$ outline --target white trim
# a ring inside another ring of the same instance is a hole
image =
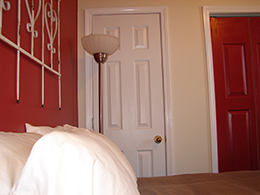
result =
[[[167,7],[163,6],[157,6],[155,7],[138,7],[116,8],[109,8],[85,9],[85,35],[89,35],[92,31],[92,18],[94,15],[113,14],[126,14],[149,13],[158,13],[160,14],[162,38],[162,55],[164,79],[164,87],[165,109],[165,128],[167,139],[166,145],[167,161],[167,175],[174,175],[173,162],[173,141],[172,118],[171,86],[170,77],[169,52],[168,45],[168,26],[167,11]],[[93,103],[92,99],[93,89],[92,91],[93,82],[91,81],[92,77],[92,73],[93,69],[92,67],[93,61],[92,57],[85,52],[86,80],[86,127],[89,128],[92,122],[93,114],[93,109],[91,112],[90,108]]]
[[[93,82],[92,78],[93,70],[93,57],[91,56],[86,52],[84,52],[85,70],[85,105],[86,115],[85,124],[87,129],[91,129],[94,130],[93,127],[93,117],[94,119],[93,112]],[[85,27],[84,31],[84,35],[86,35],[91,34],[92,30],[92,16],[89,12],[85,10],[85,20],[84,27]]]
[[[209,102],[210,125],[211,141],[211,154],[212,168],[212,172],[217,173],[218,171],[218,161],[217,138],[217,131],[216,116],[215,97],[215,93],[214,76],[213,67],[212,50],[211,39],[210,22],[209,20],[210,16],[215,15],[220,15],[218,16],[225,15],[233,16],[240,15],[248,15],[248,14],[252,15],[257,14],[259,15],[260,11],[260,6],[203,6],[203,12],[204,32],[206,52],[207,73],[208,79]]]

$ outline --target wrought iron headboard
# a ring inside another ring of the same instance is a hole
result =
[[[22,54],[28,57],[42,67],[42,107],[44,107],[44,73],[46,69],[58,76],[59,96],[59,109],[61,109],[61,67],[60,44],[60,0],[56,0],[58,5],[56,10],[53,9],[53,0],[51,0],[45,3],[44,0],[38,0],[38,7],[36,11],[35,6],[35,0],[31,0],[28,4],[28,0],[20,1],[22,0],[17,0],[18,9],[17,18],[17,42],[15,43],[2,34],[3,25],[2,24],[4,12],[8,12],[12,7],[10,1],[0,0],[0,40],[8,44],[12,47],[17,50],[17,70],[16,75],[17,79],[16,88],[16,100],[19,104],[20,86],[20,55]],[[22,3],[25,3],[27,11],[29,18],[29,20],[25,27],[30,34],[31,38],[31,47],[29,52],[22,48],[20,44],[22,38],[20,33],[21,25],[21,7]],[[35,43],[34,39],[38,38],[39,31],[41,31],[42,36],[41,53],[41,59],[37,58],[34,54]],[[42,25],[41,29],[35,29],[35,24],[40,14],[42,14]],[[54,55],[57,55],[57,60],[58,70],[55,70],[53,66],[54,65],[53,58]],[[44,62],[45,55],[50,55],[50,61],[48,65]],[[57,36],[57,47],[56,49],[54,45],[54,41]],[[46,41],[44,34],[47,32],[49,40]],[[45,47],[49,48],[48,49],[49,53],[45,54]]]

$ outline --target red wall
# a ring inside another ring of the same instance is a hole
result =
[[[44,125],[53,126],[65,124],[65,123],[77,126],[77,40],[77,0],[60,0],[61,9],[60,16],[61,26],[61,72],[62,76],[61,83],[61,89],[62,107],[59,111],[58,84],[58,78],[59,77],[45,70],[45,104],[43,109],[41,103],[41,66],[21,54],[20,81],[20,100],[18,105],[16,102],[16,50],[0,40],[0,127],[0,131],[24,132],[24,123],[29,123],[35,125]],[[8,0],[11,4],[11,10],[3,12],[3,30],[2,34],[14,42],[16,42],[17,32],[17,0]],[[21,47],[30,52],[30,35],[26,30],[25,26],[29,19],[25,5],[25,1],[22,1],[21,34]],[[35,39],[35,56],[41,59],[41,33],[39,33],[39,37]],[[41,13],[36,23],[36,28],[41,27]],[[46,64],[49,60],[49,55],[46,54],[45,60]],[[47,32],[45,32],[45,42],[48,40]],[[53,66],[57,71],[57,64]],[[53,59],[57,62],[57,56]],[[57,37],[54,42],[57,44]],[[45,52],[49,52],[46,47]],[[56,3],[57,1],[52,1]]]

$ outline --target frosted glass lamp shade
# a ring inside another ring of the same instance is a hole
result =
[[[91,55],[98,53],[104,53],[108,55],[110,55],[114,53],[118,48],[120,43],[119,38],[118,38],[114,36],[102,34],[90,34],[92,35],[88,35],[81,38],[83,48]]]

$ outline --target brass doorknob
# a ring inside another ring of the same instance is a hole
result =
[[[154,142],[158,144],[162,142],[162,137],[160,135],[156,135],[154,138]]]

